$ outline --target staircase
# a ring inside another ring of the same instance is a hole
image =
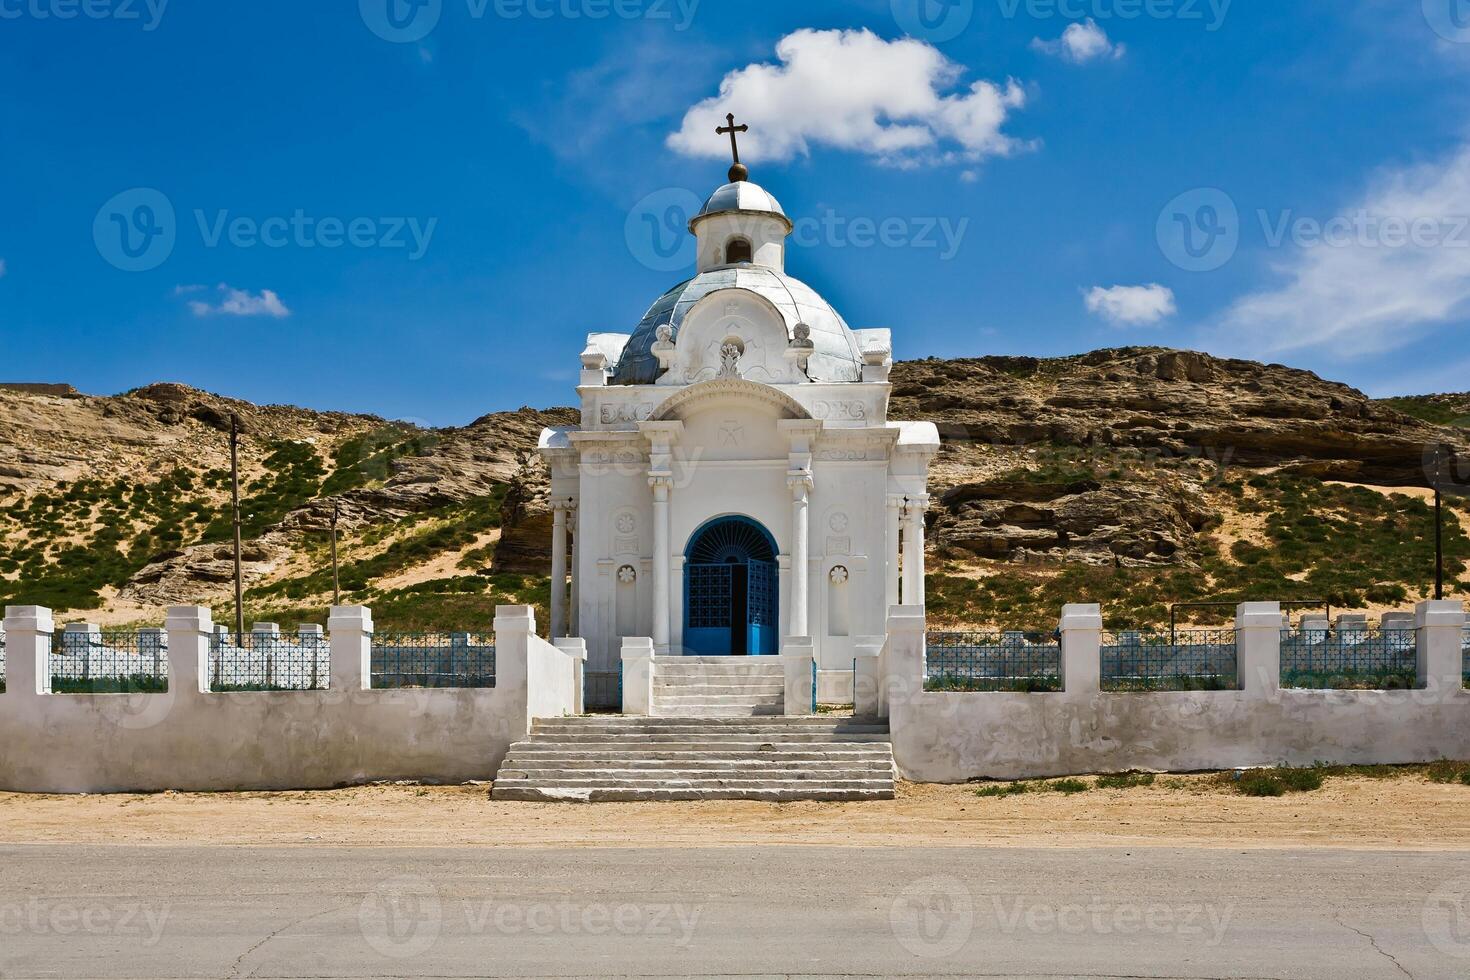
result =
[[[663,657],[654,660],[652,714],[664,717],[730,717],[781,716],[784,711],[784,669],[779,657]]]
[[[535,720],[529,740],[513,744],[493,784],[492,795],[495,800],[550,801],[612,801],[742,799],[773,801],[890,799],[895,796],[895,769],[887,725],[842,718],[804,717],[751,717],[673,717],[591,716]],[[700,710],[733,710],[723,703]],[[701,697],[684,692],[670,697]]]

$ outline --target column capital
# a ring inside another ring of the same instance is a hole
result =
[[[927,509],[930,502],[930,496],[926,493],[922,494],[907,494],[903,495],[903,504],[911,517],[917,514],[923,514]]]
[[[814,488],[814,480],[811,472],[789,472],[787,476],[787,486],[793,492],[794,500],[804,502],[807,494]]]

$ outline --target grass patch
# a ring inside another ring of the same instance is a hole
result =
[[[1002,798],[1034,792],[1033,786],[1026,782],[1013,782],[986,785],[975,790],[976,796],[984,798]]]
[[[1126,773],[1122,774],[1098,776],[1096,780],[1096,789],[1127,789],[1153,786],[1156,778],[1154,773]]]
[[[1310,792],[1321,788],[1324,781],[1324,774],[1320,767],[1275,767],[1234,772],[1222,773],[1220,778],[1223,783],[1234,788],[1241,795],[1257,797],[1280,797],[1289,792]]]
[[[1088,791],[1091,787],[1080,779],[1068,778],[1048,783],[1045,788],[1049,791],[1070,795]]]

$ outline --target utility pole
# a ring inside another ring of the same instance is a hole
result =
[[[238,415],[231,412],[230,445],[232,493],[232,516],[234,543],[235,636],[236,644],[243,642],[243,595],[241,526],[238,461]]]
[[[1442,511],[1442,456],[1443,446],[1438,446],[1435,453],[1434,479],[1435,563],[1435,599],[1441,601],[1444,597],[1443,534]]]
[[[333,606],[340,605],[340,587],[338,569],[338,556],[337,552],[338,536],[338,525],[340,510],[338,501],[334,500],[331,521],[331,555],[333,582]]]

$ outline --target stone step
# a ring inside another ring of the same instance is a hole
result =
[[[730,719],[719,720],[663,718],[644,716],[606,714],[534,719],[534,727],[537,731],[554,728],[607,727],[633,728],[658,727],[664,728],[697,725],[702,727],[751,731],[758,727],[762,729],[801,730],[836,728],[889,732],[889,727],[886,721],[831,715],[809,715],[785,717],[754,722],[742,722]]]
[[[497,801],[550,802],[665,802],[719,800],[742,800],[773,803],[804,801],[843,802],[886,800],[896,798],[893,786],[876,789],[820,789],[809,787],[790,789],[733,789],[728,787],[703,789],[594,789],[579,787],[563,787],[551,784],[537,785],[527,784],[493,788],[493,796]]]
[[[598,734],[621,735],[650,734],[738,734],[772,736],[791,734],[889,734],[887,725],[830,723],[797,726],[785,725],[785,717],[748,719],[741,723],[740,719],[658,718],[639,718],[635,723],[626,724],[604,723],[592,718],[583,724],[549,724],[538,721],[532,729],[533,734]]]
[[[830,758],[802,759],[779,755],[764,758],[753,756],[730,758],[714,758],[701,754],[672,759],[634,757],[611,753],[577,757],[564,754],[548,754],[512,751],[502,764],[504,768],[550,769],[559,767],[583,769],[594,768],[619,768],[661,770],[678,770],[701,769],[726,771],[735,770],[761,771],[799,769],[809,771],[859,770],[863,771],[892,769],[892,756],[853,756]]]
[[[768,752],[661,752],[656,749],[637,751],[630,749],[603,751],[596,749],[546,749],[534,745],[530,748],[512,748],[506,758],[506,764],[563,765],[601,764],[676,765],[740,765],[745,763],[779,765],[891,765],[895,755],[879,747],[866,751],[816,752],[789,751],[783,748]],[[525,747],[525,741],[516,743]]]
[[[727,667],[745,665],[760,666],[775,670],[782,670],[781,658],[774,656],[669,656],[655,658],[655,666],[659,668],[680,667],[688,668],[701,667]]]
[[[653,685],[654,691],[785,691],[786,685],[784,677],[655,677]]]
[[[754,705],[784,704],[784,692],[777,691],[773,693],[752,694],[748,693],[720,693],[716,692],[704,693],[655,694],[655,701],[666,706],[677,706],[686,705],[692,707],[721,706],[745,704]]]
[[[678,733],[576,734],[571,732],[544,736],[545,744],[559,744],[569,746],[603,745],[620,750],[645,746],[667,748],[682,746],[689,750],[750,748],[777,744],[830,745],[853,744],[887,744],[890,738],[887,734],[839,733],[790,733],[767,737],[759,734],[748,734],[735,732],[690,734]],[[539,737],[538,744],[543,744]]]
[[[511,788],[521,785],[552,785],[564,788],[646,790],[716,789],[743,790],[789,790],[808,789],[831,790],[860,789],[882,789],[893,780],[880,778],[827,779],[740,777],[724,774],[678,779],[655,774],[638,773],[629,777],[601,776],[590,774],[559,774],[552,778],[539,780],[508,774],[505,778],[496,780],[496,785]]]
[[[707,738],[700,735],[676,735],[673,739],[648,737],[634,738],[603,737],[597,738],[570,738],[557,735],[540,735],[515,743],[512,748],[542,749],[577,752],[596,751],[625,753],[632,752],[660,753],[697,752],[750,753],[760,755],[789,751],[813,753],[878,753],[891,751],[890,744],[885,736],[840,737],[831,735],[784,738],[771,738],[754,735],[743,738]]]
[[[608,768],[539,767],[506,761],[497,778],[502,781],[523,780],[562,784],[579,780],[649,781],[669,785],[680,785],[714,781],[789,781],[841,783],[891,779],[892,771],[874,767],[856,768],[817,769],[791,765],[761,768],[736,769],[726,768],[654,768],[648,767]]]

